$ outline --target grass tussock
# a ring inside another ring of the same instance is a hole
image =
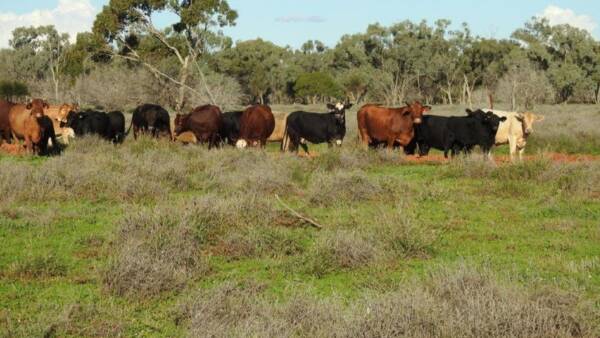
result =
[[[455,160],[442,169],[443,176],[451,178],[493,179],[509,185],[512,183],[521,185],[529,183],[537,185],[544,185],[553,187],[559,193],[566,193],[570,196],[585,198],[600,198],[600,162],[586,162],[564,163],[553,162],[545,158],[506,165],[497,165],[489,161],[484,161],[474,156]]]
[[[343,204],[379,200],[388,200],[392,198],[394,194],[394,183],[391,179],[384,177],[372,177],[361,171],[336,171],[332,172],[321,172],[314,175],[307,189],[307,193],[312,204],[317,206],[326,207]]]
[[[278,258],[298,255],[304,253],[305,249],[304,243],[307,239],[306,233],[296,229],[272,227],[251,227],[231,232],[223,236],[220,242],[215,247],[216,253],[233,260],[238,259],[257,257],[265,257]]]
[[[446,268],[433,273],[420,282],[411,282],[398,286],[398,290],[346,305],[336,299],[317,300],[308,296],[298,294],[283,302],[266,297],[260,289],[242,287],[229,283],[211,290],[202,291],[182,308],[181,317],[188,327],[190,336],[199,337],[229,336],[244,337],[322,337],[391,337],[395,336],[430,337],[591,337],[594,333],[587,314],[577,308],[578,299],[570,295],[550,290],[532,293],[515,286],[501,282],[488,272],[477,271],[464,266],[450,269]]]
[[[179,213],[174,210],[164,209],[142,209],[127,216],[122,222],[121,227],[116,236],[114,246],[114,254],[103,274],[102,279],[105,286],[110,292],[117,295],[143,298],[156,296],[162,292],[179,290],[191,280],[207,272],[208,268],[206,261],[202,257],[200,251],[203,238],[196,224],[192,212]]]
[[[439,235],[433,227],[423,222],[418,220],[416,216],[403,208],[399,206],[390,210],[381,208],[375,213],[377,217],[370,221],[359,225],[358,229],[350,229],[326,230],[319,233],[314,244],[303,257],[299,257],[301,263],[294,262],[291,268],[295,269],[300,268],[306,273],[319,277],[332,273],[365,267],[383,261],[392,261],[410,258],[428,258],[433,252],[433,247]]]
[[[10,265],[6,273],[6,277],[24,279],[43,279],[67,276],[68,270],[68,266],[64,260],[51,254],[39,255],[25,258]]]
[[[63,336],[80,337],[124,337],[128,325],[118,317],[118,313],[106,311],[93,304],[77,304],[79,303],[66,306],[62,314],[52,323],[46,328],[43,334],[44,337],[59,337]]]

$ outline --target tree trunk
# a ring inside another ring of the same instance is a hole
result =
[[[56,104],[60,104],[59,99],[59,80],[56,72],[53,65],[51,63],[50,68],[52,79],[54,90],[54,96],[55,102]]]
[[[512,82],[511,91],[511,111],[515,111],[516,109],[516,82],[514,81]]]
[[[472,97],[472,93],[470,85],[467,77],[465,73],[464,75],[465,91],[467,102],[470,108],[473,109]]]
[[[595,102],[596,104],[600,104],[600,82],[598,83],[597,84],[597,88],[595,98]]]
[[[488,90],[488,97],[489,109],[494,109],[494,103],[493,96],[492,92]]]
[[[187,56],[184,60],[180,73],[180,83],[179,94],[176,107],[176,112],[180,115],[182,112],[184,107],[186,90],[186,82],[188,78],[189,74],[189,66],[190,56]]]

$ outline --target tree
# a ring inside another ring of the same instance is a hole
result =
[[[176,111],[181,112],[184,106],[186,97],[186,91],[198,92],[187,83],[191,72],[191,67],[195,64],[200,77],[205,77],[197,60],[211,49],[212,44],[223,42],[210,29],[234,25],[237,18],[237,12],[230,8],[226,0],[111,0],[109,5],[105,6],[94,22],[93,31],[104,43],[104,50],[113,55],[142,64],[157,76],[164,77],[179,87],[179,94],[176,106]],[[161,70],[153,56],[144,47],[153,44],[164,53],[176,59],[178,67],[178,72],[177,76],[172,76]],[[152,21],[153,14],[167,12],[177,17],[176,22],[165,30],[159,30]],[[204,78],[205,90],[211,93]]]
[[[10,101],[19,101],[21,98],[29,95],[29,91],[26,84],[22,83],[18,81],[9,81],[3,80],[5,81],[0,81],[0,96],[4,98],[5,100]]]
[[[313,104],[317,103],[319,99],[321,100],[331,98],[341,98],[342,92],[339,86],[330,75],[320,72],[315,72],[313,73],[304,73],[299,76],[295,84],[294,89],[296,96],[305,99],[305,101]]]
[[[291,59],[289,51],[270,42],[259,39],[239,42],[234,47],[226,49],[217,54],[212,60],[213,66],[217,72],[222,72],[237,79],[243,87],[247,89],[247,94],[252,97],[252,101],[265,102],[268,93],[278,91],[285,91],[286,84],[288,80],[282,70],[290,66]]]
[[[43,73],[49,70],[54,89],[54,97],[55,101],[59,102],[59,88],[63,73],[67,51],[69,47],[69,35],[65,33],[59,34],[53,26],[42,26],[38,27],[21,27],[14,30],[12,34],[12,38],[9,43],[12,48],[23,56],[27,56],[36,64],[32,68],[27,66],[31,71],[37,70],[39,78],[43,78]]]

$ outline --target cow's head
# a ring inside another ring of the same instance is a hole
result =
[[[431,110],[431,106],[423,106],[419,101],[415,101],[412,103],[406,103],[406,106],[409,108],[408,111],[410,114],[411,118],[415,124],[421,124],[423,115]]]
[[[505,121],[508,119],[505,117],[501,117],[497,115],[490,111],[486,112],[480,109],[473,111],[467,109],[466,111],[469,116],[479,119],[486,126],[495,134],[497,131],[500,123]]]
[[[67,119],[67,115],[68,116],[70,112],[76,112],[79,108],[80,107],[76,104],[64,104],[59,107],[58,115],[54,118],[60,123],[66,123]]]
[[[334,115],[337,121],[341,124],[345,125],[345,111],[353,106],[353,104],[349,103],[343,103],[339,102],[335,104],[328,103],[327,106],[329,113]]]
[[[73,111],[70,111],[67,115],[64,121],[60,123],[60,127],[63,128],[75,128],[79,119],[83,119],[84,118],[83,114],[79,114]]]
[[[543,121],[545,117],[540,115],[537,115],[531,112],[525,112],[523,113],[518,113],[516,116],[517,120],[521,122],[522,124],[523,133],[527,136],[533,133],[533,126],[534,122],[539,122]]]
[[[187,123],[187,121],[191,115],[192,114],[177,114],[175,118],[174,124],[175,126],[174,127],[175,137],[178,136],[185,131],[185,126]]]
[[[338,146],[342,145],[345,136],[346,130],[345,111],[354,105],[348,102],[344,103],[339,102],[335,104],[328,104],[327,107],[329,109],[329,113],[333,115],[336,122],[336,126],[335,131],[332,135],[328,135],[331,137],[330,142]]]
[[[45,115],[44,114],[44,109],[48,109],[49,107],[48,103],[41,99],[34,99],[26,105],[26,109],[30,111],[30,115],[36,117],[36,118],[40,118]]]

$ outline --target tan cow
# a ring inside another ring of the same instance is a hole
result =
[[[77,111],[80,107],[76,104],[64,104],[60,105],[53,105],[49,106],[49,108],[45,110],[45,115],[47,115],[52,121],[55,132],[55,134],[62,139],[63,143],[67,144],[72,134],[74,134],[72,128],[63,128],[59,125],[62,123],[66,123],[67,119],[67,115],[72,111]]]
[[[33,153],[35,145],[40,142],[42,135],[42,131],[38,119],[45,115],[45,111],[49,106],[46,102],[40,99],[35,99],[26,105],[22,104],[16,104],[11,107],[8,115],[11,132],[16,144],[20,140],[24,140],[26,149],[28,152]]]
[[[544,120],[544,116],[538,115],[531,112],[526,112],[520,113],[495,110],[490,110],[496,115],[503,117],[507,117],[506,121],[500,123],[496,136],[495,143],[498,145],[508,144],[510,149],[510,157],[511,161],[514,161],[515,153],[519,150],[519,158],[521,161],[526,145],[528,136],[533,133],[533,126],[534,122],[540,122]]]
[[[288,113],[278,112],[273,112],[273,113],[275,120],[275,128],[273,132],[269,138],[268,139],[269,142],[282,142],[284,137],[286,126],[287,118],[289,114]],[[286,150],[288,149],[283,149]]]

